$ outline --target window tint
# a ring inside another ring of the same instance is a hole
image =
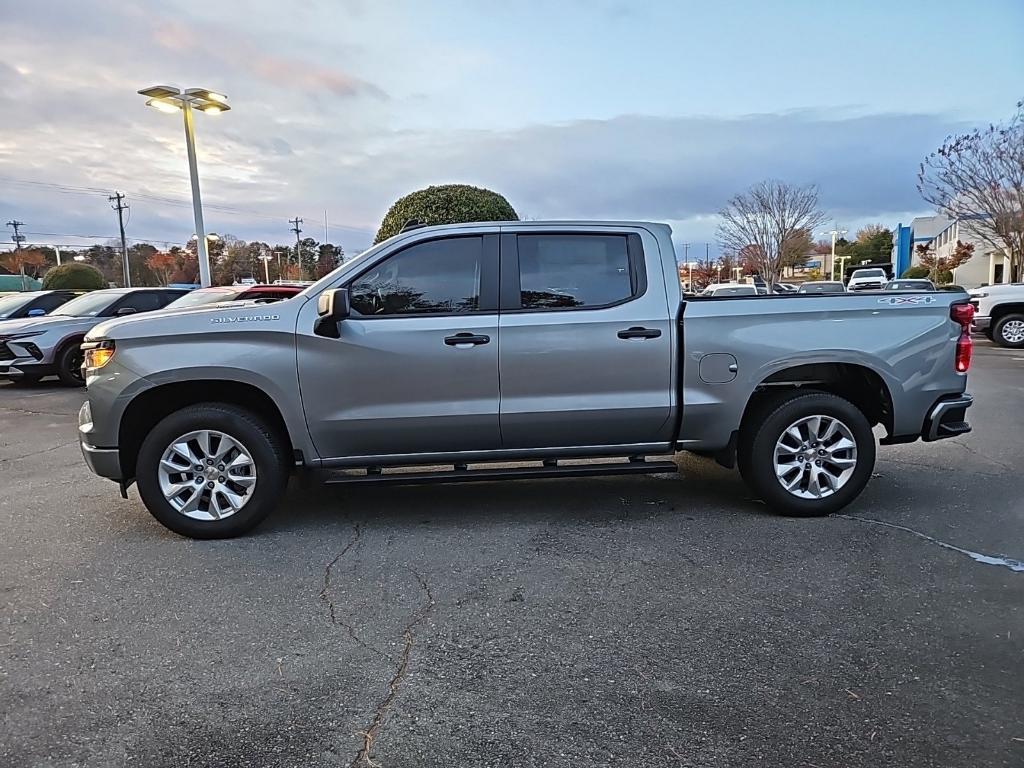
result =
[[[33,308],[37,308],[42,309],[49,313],[66,303],[72,296],[68,293],[58,292],[45,295],[41,297],[34,303]]]
[[[537,309],[578,307],[594,307],[612,304],[629,298],[633,295],[634,287],[629,262],[626,237],[621,235],[519,235],[518,240],[522,308]]]
[[[378,316],[431,313],[458,313],[476,311],[479,306],[482,260],[482,237],[464,237],[429,241],[411,246],[370,269],[351,285],[351,308],[361,316]]]
[[[162,297],[156,293],[150,292],[141,292],[132,294],[126,297],[113,308],[115,312],[124,308],[132,308],[139,312],[143,312],[155,310],[161,308],[163,305]]]

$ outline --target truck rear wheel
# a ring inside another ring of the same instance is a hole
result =
[[[769,406],[746,425],[740,437],[738,460],[742,476],[752,490],[775,512],[801,517],[824,516],[840,510],[856,498],[866,485],[874,468],[876,447],[871,426],[864,414],[848,400],[828,393],[816,392],[805,394],[795,394]]]
[[[149,432],[140,449],[136,469],[137,483],[142,500],[151,514],[167,528],[182,535],[199,539],[229,538],[248,532],[260,523],[274,508],[285,490],[288,475],[287,450],[281,437],[261,418],[248,410],[221,403],[204,403],[183,408],[164,418]]]
[[[1001,317],[994,325],[992,329],[992,338],[995,343],[1004,347],[1016,349],[1024,348],[1024,314],[1009,314]]]

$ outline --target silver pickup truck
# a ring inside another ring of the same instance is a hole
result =
[[[88,397],[78,420],[82,451],[93,472],[119,482],[123,496],[134,481],[147,508],[165,526],[188,537],[207,538],[234,536],[255,527],[282,498],[290,472],[299,468],[323,470],[326,482],[415,483],[678,471],[670,455],[683,449],[708,455],[739,471],[755,493],[777,512],[799,516],[828,515],[854,500],[871,477],[876,451],[875,425],[884,430],[883,444],[952,437],[970,431],[964,414],[973,401],[965,393],[972,309],[963,293],[909,293],[682,298],[669,226],[642,222],[519,222],[412,228],[365,252],[291,299],[267,306],[240,304],[126,318],[97,324],[83,344]]]

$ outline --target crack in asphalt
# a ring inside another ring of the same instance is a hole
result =
[[[7,458],[0,458],[0,463],[11,462],[40,455],[73,445],[76,445],[80,442],[76,439],[47,448],[21,455]]]
[[[77,415],[76,413],[67,413],[44,411],[39,411],[7,406],[3,406],[0,410],[5,412],[18,413],[28,415],[43,415],[57,417],[73,417]]]
[[[850,520],[857,521],[899,530],[913,535],[943,548],[948,549],[967,556],[977,562],[989,565],[1005,567],[1015,572],[1024,572],[1024,561],[1002,555],[987,555],[956,546],[905,526],[852,515],[836,514],[832,516]]]
[[[1007,471],[1014,472],[1015,468],[996,459],[980,451],[972,446],[954,438],[950,442],[963,448],[969,453]]]
[[[427,582],[417,571],[410,569],[417,580],[427,600],[412,616],[403,631],[404,646],[398,661],[398,668],[388,684],[388,693],[378,705],[370,725],[362,734],[363,744],[350,765],[350,768],[357,768],[361,765],[367,768],[380,768],[380,764],[372,760],[371,753],[374,742],[384,724],[387,713],[393,704],[399,692],[400,686],[407,674],[412,648],[415,641],[414,628],[430,614],[435,604],[435,600]]]
[[[396,661],[389,655],[380,649],[369,644],[360,637],[351,623],[340,617],[330,592],[333,569],[338,562],[360,541],[361,531],[359,524],[353,524],[353,537],[348,543],[325,568],[322,588],[318,596],[327,606],[331,624],[344,628],[349,636],[357,645],[371,652],[393,666],[397,665]]]

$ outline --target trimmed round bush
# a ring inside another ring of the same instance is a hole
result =
[[[43,290],[58,289],[69,289],[90,290],[107,288],[107,283],[100,271],[89,265],[75,262],[71,262],[56,266],[48,270],[43,279],[42,286]]]
[[[403,226],[412,220],[428,225],[491,221],[519,221],[517,213],[503,196],[493,191],[468,185],[451,184],[428,187],[411,193],[397,200],[388,211],[373,242],[378,243],[400,232]]]

